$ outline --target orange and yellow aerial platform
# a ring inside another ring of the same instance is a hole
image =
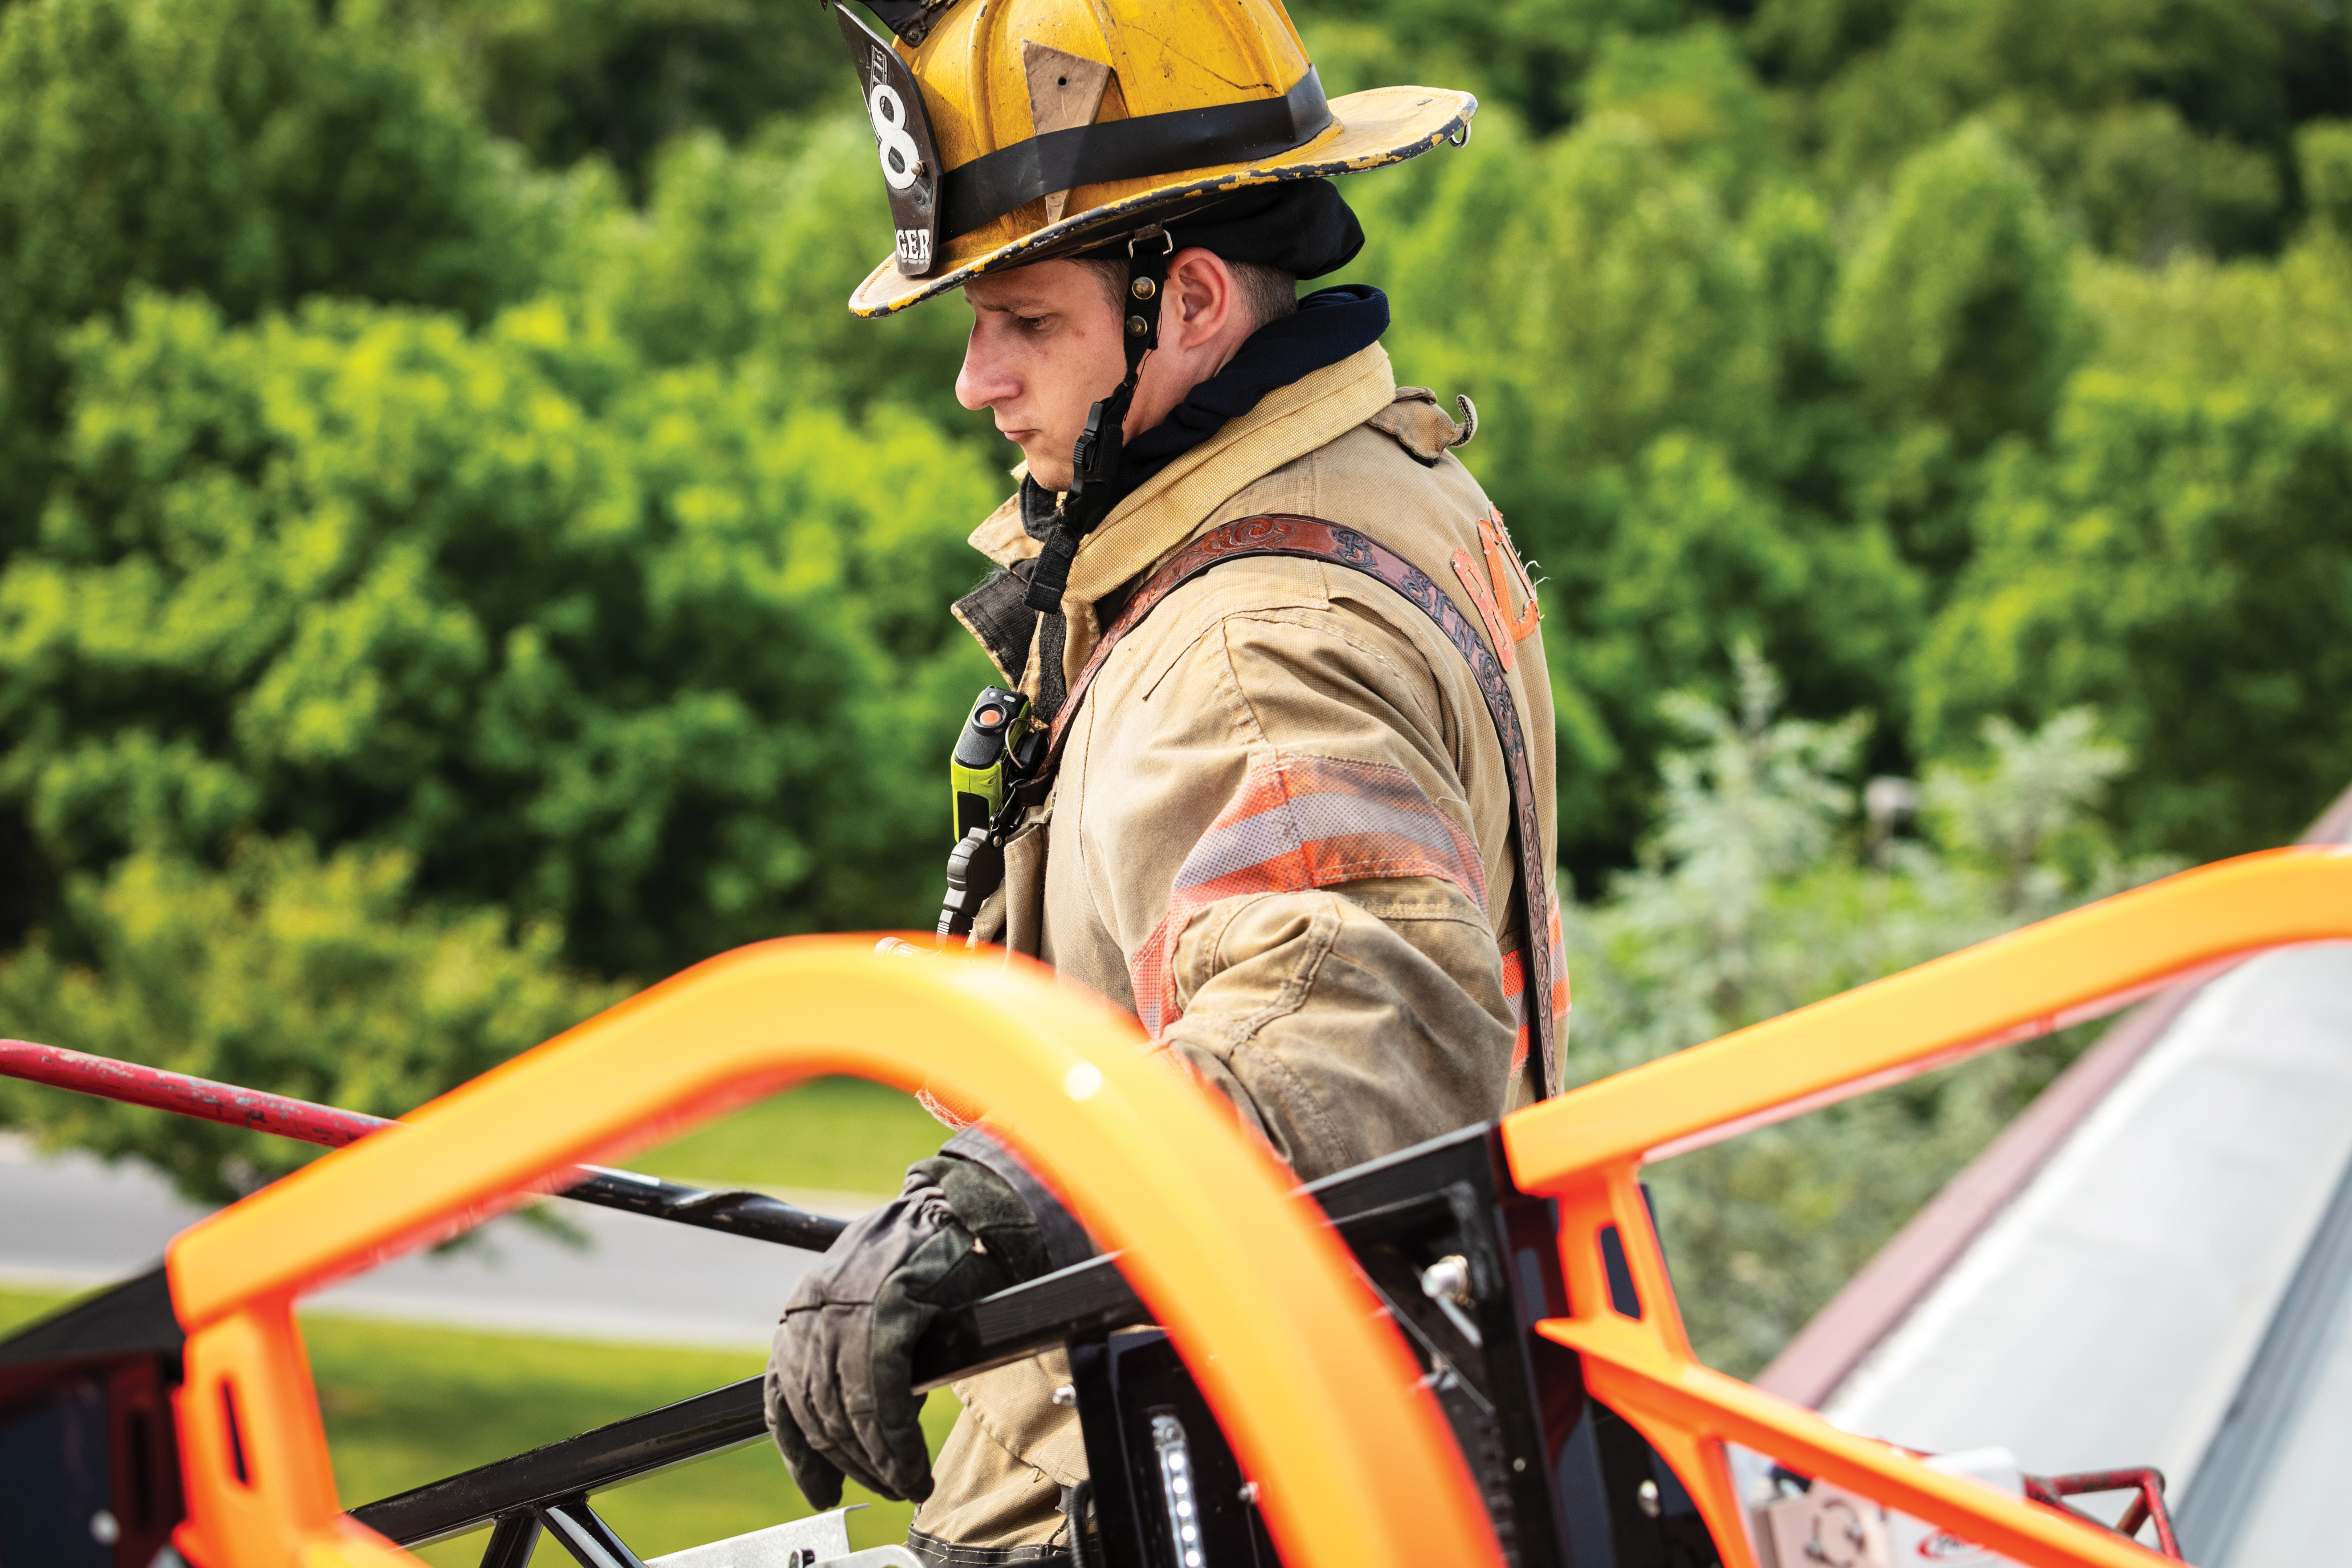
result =
[[[1528,1519],[1497,1535],[1494,1485],[1457,1442],[1423,1335],[1317,1207],[1213,1098],[1151,1060],[1133,1019],[1055,986],[1047,972],[1021,961],[887,958],[866,938],[809,937],[746,947],[677,976],[213,1216],[175,1238],[167,1259],[170,1310],[186,1337],[173,1410],[184,1513],[170,1540],[191,1568],[372,1568],[417,1560],[342,1510],[293,1307],[306,1292],[450,1236],[604,1161],[815,1075],[849,1073],[979,1107],[1067,1201],[1181,1357],[1232,1450],[1272,1546],[1291,1568],[1412,1568],[1526,1556]],[[2111,1010],[2171,980],[2280,944],[2352,937],[2352,851],[2294,848],[2207,866],[2084,908],[1514,1113],[1491,1135],[1515,1202],[1547,1201],[1544,1269],[1562,1291],[1549,1307],[1514,1321],[1539,1404],[1593,1400],[1637,1429],[1679,1482],[1727,1568],[1757,1563],[1751,1520],[1726,1458],[1731,1443],[2039,1568],[2156,1561],[2150,1550],[2057,1507],[2008,1496],[1824,1421],[1694,1360],[1636,1174],[1644,1163]]]

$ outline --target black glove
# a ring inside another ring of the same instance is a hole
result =
[[[1093,1254],[1083,1229],[1010,1152],[976,1127],[957,1134],[936,1157],[911,1165],[901,1195],[851,1225],[795,1289],[779,1323],[764,1383],[766,1423],[801,1492],[818,1510],[837,1507],[844,1475],[884,1498],[923,1500],[933,1489],[928,1454],[919,1418],[923,1401],[911,1388],[916,1342],[941,1314]]]

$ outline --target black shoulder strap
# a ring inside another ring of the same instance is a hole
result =
[[[1098,642],[1054,718],[1043,778],[1055,775],[1073,719],[1111,649],[1170,594],[1204,571],[1227,561],[1256,556],[1291,556],[1322,561],[1374,576],[1426,614],[1467,662],[1487,705],[1507,765],[1514,809],[1525,942],[1522,961],[1527,1023],[1539,1068],[1538,1097],[1556,1090],[1560,1065],[1554,997],[1565,977],[1555,974],[1550,936],[1550,874],[1543,858],[1537,804],[1525,739],[1503,667],[1450,597],[1422,569],[1360,532],[1311,517],[1267,513],[1222,525],[1192,542],[1142,584]]]

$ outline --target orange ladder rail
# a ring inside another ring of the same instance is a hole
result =
[[[656,986],[419,1110],[403,1126],[335,1152],[181,1234],[166,1256],[174,1308],[188,1334],[178,1407],[188,1517],[173,1541],[196,1568],[388,1568],[418,1561],[341,1513],[293,1308],[298,1296],[480,1222],[580,1163],[604,1160],[805,1078],[845,1072],[984,1107],[1104,1245],[1123,1250],[1122,1268],[1178,1347],[1234,1446],[1285,1559],[1304,1568],[1414,1568],[1503,1561],[1470,1477],[1409,1352],[1319,1213],[1223,1103],[1146,1055],[1137,1024],[1105,1004],[1063,991],[1034,963],[877,956],[872,938],[806,937],[760,944],[719,957]]]
[[[1588,1389],[1635,1426],[1676,1469],[1731,1568],[1752,1568],[1755,1559],[1722,1445],[1734,1441],[1768,1454],[1796,1471],[1827,1479],[2035,1568],[2126,1568],[2164,1560],[2124,1538],[1924,1466],[1902,1450],[1833,1427],[1812,1413],[1702,1365],[1693,1356],[1636,1175],[1642,1165],[2113,1010],[2164,983],[2273,946],[2352,937],[2352,849],[2294,848],[2265,852],[2190,870],[2002,936],[1519,1110],[1503,1121],[1505,1147],[1516,1184],[1559,1201],[1560,1252],[1571,1315],[1539,1324],[1539,1332],[1580,1352]],[[1602,1235],[1612,1228],[1638,1299],[1631,1314],[1613,1306]]]
[[[607,1158],[809,1076],[846,1072],[986,1107],[1122,1264],[1186,1358],[1263,1494],[1277,1545],[1298,1568],[1499,1562],[1490,1525],[1410,1358],[1331,1236],[1220,1102],[1151,1063],[1131,1018],[1057,989],[1034,964],[877,958],[863,938],[802,938],[739,950],[661,984],[424,1108],[401,1133],[341,1150],[182,1235],[168,1256],[175,1306],[190,1335],[180,1410],[191,1517],[177,1539],[199,1568],[348,1568],[416,1561],[340,1514],[291,1304],[298,1295],[481,1221],[578,1162]],[[1732,1568],[1754,1563],[1722,1444],[1741,1442],[2033,1565],[2136,1565],[2154,1555],[2110,1533],[1937,1471],[1694,1361],[1635,1178],[1640,1164],[2092,1016],[2170,978],[2274,945],[2352,936],[2352,852],[2291,849],[2182,873],[1512,1114],[1502,1128],[1516,1182],[1559,1199],[1570,1313],[1539,1331],[1580,1352],[1588,1388],[1635,1424],[1677,1468]],[[1614,1226],[1639,1303],[1631,1314],[1613,1307],[1600,1237]]]

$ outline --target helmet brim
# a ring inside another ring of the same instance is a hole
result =
[[[1276,157],[1171,175],[1160,184],[1080,212],[928,278],[908,278],[897,267],[895,256],[886,258],[853,292],[848,306],[854,315],[871,319],[891,314],[961,286],[978,276],[1076,253],[1150,223],[1157,214],[1206,205],[1238,188],[1283,181],[1331,177],[1407,161],[1447,141],[1465,142],[1478,104],[1474,95],[1457,90],[1398,85],[1349,94],[1331,100],[1332,124],[1309,142]]]

